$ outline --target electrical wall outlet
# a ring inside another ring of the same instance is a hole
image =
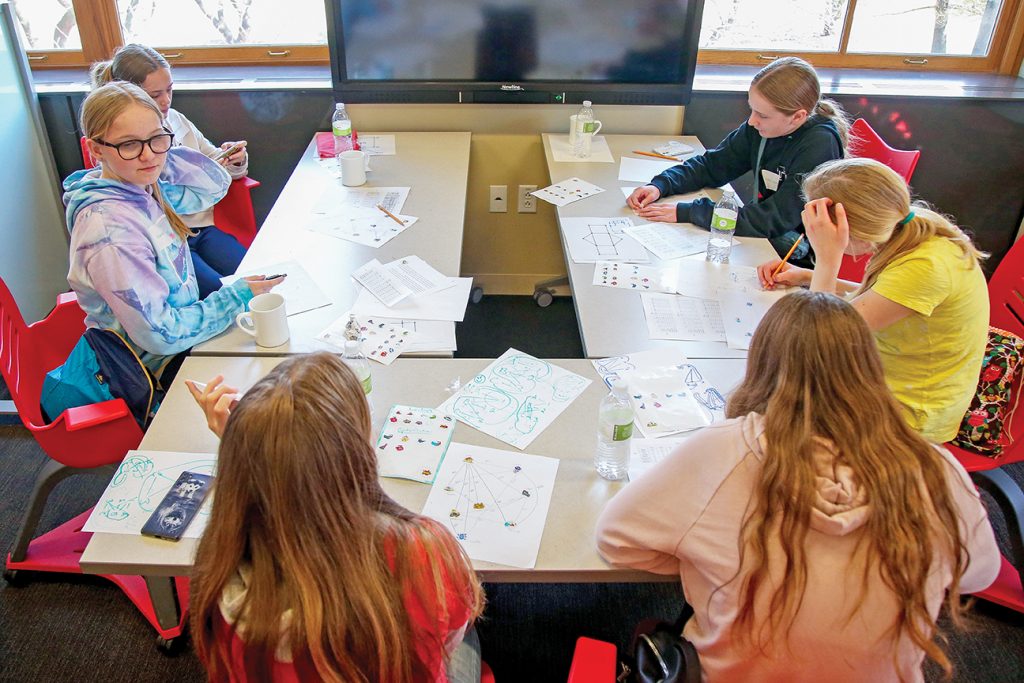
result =
[[[504,213],[508,211],[508,189],[507,185],[491,185],[489,197],[489,212],[494,213]]]
[[[537,198],[530,193],[537,190],[537,185],[518,185],[518,206],[517,211],[520,213],[536,213],[537,209]]]

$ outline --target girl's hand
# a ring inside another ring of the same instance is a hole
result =
[[[813,271],[795,266],[787,262],[783,262],[779,259],[775,259],[758,266],[757,271],[758,277],[764,289],[773,289],[777,286],[802,286],[810,284]],[[781,263],[782,267],[777,275],[772,275]]]
[[[258,275],[248,276],[244,278],[253,294],[257,295],[268,292],[277,285],[283,282],[287,275],[282,275],[272,279],[265,279],[266,276]]]
[[[637,215],[642,218],[649,221],[675,223],[677,222],[677,212],[675,204],[651,204],[637,211]]]
[[[639,210],[660,198],[661,194],[659,189],[652,185],[647,185],[636,188],[626,200],[627,206],[635,211]]]
[[[241,140],[242,141],[225,142],[220,145],[222,150],[228,150],[239,145],[240,148],[232,154],[219,160],[219,163],[225,166],[230,165],[239,165],[244,162],[247,154],[246,149],[247,141]]]
[[[834,204],[830,198],[820,198],[807,203],[801,215],[809,242],[815,253],[817,263],[829,265],[838,265],[849,243],[849,227],[844,207],[838,203],[834,205],[835,221],[834,223],[827,208]]]
[[[185,383],[193,397],[205,414],[209,428],[219,437],[222,436],[232,408],[239,400],[238,389],[222,384],[224,376],[218,375],[201,388],[197,383],[191,380],[186,380]]]

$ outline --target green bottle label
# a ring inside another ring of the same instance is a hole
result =
[[[368,395],[372,392],[372,375],[367,375],[367,377],[361,381],[362,385],[365,394]]]
[[[335,122],[332,127],[334,135],[339,136],[346,136],[351,135],[352,130],[351,121],[346,121],[344,122]]]
[[[631,438],[633,430],[633,422],[622,425],[615,425],[613,431],[613,441],[624,441]]]
[[[723,231],[734,231],[736,227],[736,216],[735,212],[721,212],[717,211],[713,213],[712,225],[715,229]]]
[[[584,134],[594,134],[597,127],[595,122],[584,122],[583,126],[583,130]]]

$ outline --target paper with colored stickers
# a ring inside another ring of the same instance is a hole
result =
[[[577,177],[573,177],[539,190],[530,193],[538,198],[560,207],[579,200],[605,191],[604,188],[594,185]]]
[[[377,318],[357,319],[362,351],[366,357],[388,366],[402,353],[407,351],[419,341],[419,334],[414,330],[402,325],[401,321],[385,320]],[[330,326],[315,338],[344,350],[347,328],[351,316],[347,313],[333,322]]]
[[[455,426],[453,417],[435,408],[394,405],[385,421],[376,444],[379,472],[381,476],[406,479],[426,483],[433,482],[450,443]]]
[[[594,285],[641,292],[652,292],[675,293],[675,273],[669,269],[661,269],[630,264],[606,261],[600,261],[595,264]]]
[[[699,400],[695,391],[687,383],[686,370],[680,367],[637,369],[619,374],[627,384],[630,397],[635,413],[635,423],[645,437],[652,438],[680,433],[709,425],[715,420],[712,412]]]

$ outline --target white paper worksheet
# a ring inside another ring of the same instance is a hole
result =
[[[639,438],[635,437],[631,439],[628,472],[629,481],[633,481],[666,457],[682,443],[686,440],[686,437],[678,438]]]
[[[671,269],[662,269],[641,265],[604,261],[599,261],[595,265],[593,284],[623,290],[641,292],[647,291],[669,293],[675,293],[675,271]]]
[[[344,214],[355,209],[375,210],[379,204],[391,212],[396,214],[400,213],[408,197],[410,191],[410,187],[347,187],[338,185],[328,187],[313,206],[312,213],[321,215]]]
[[[526,448],[590,384],[590,380],[548,362],[510,348],[441,405],[439,409],[454,415],[458,420],[517,448]]]
[[[308,230],[371,247],[378,248],[400,234],[418,221],[418,217],[395,213],[400,222],[396,221],[379,210],[375,209],[352,209],[342,213],[337,212],[322,214],[315,214],[305,226]]]
[[[395,330],[403,330],[411,334],[401,335],[400,353],[429,352],[449,352],[457,350],[454,322],[448,321],[406,320],[396,318],[376,317],[357,317],[364,354],[374,350],[384,339],[390,339]],[[343,350],[345,341],[345,329],[351,314],[346,312],[315,338]],[[390,355],[399,355],[389,354],[373,358],[388,365]]]
[[[788,293],[784,290],[719,290],[722,316],[725,326],[726,336],[729,348],[747,350],[755,330],[770,307]]]
[[[413,255],[397,259],[384,265],[390,273],[412,292],[412,296],[419,296],[443,289],[453,285],[449,278],[432,267],[420,257]]]
[[[605,191],[604,189],[577,177],[573,177],[531,193],[538,198],[560,207],[585,198]]]
[[[570,257],[575,263],[594,263],[600,261],[610,261],[640,263],[647,263],[650,259],[644,247],[626,233],[627,229],[632,226],[632,220],[627,217],[562,217],[560,221]]]
[[[129,451],[98,501],[84,527],[84,531],[137,535],[181,473],[186,471],[209,475],[215,475],[217,455],[210,454],[134,450]],[[199,538],[206,526],[212,501],[212,494],[207,496],[199,512],[181,536],[188,538]]]
[[[654,159],[640,159],[633,157],[621,156],[618,180],[646,184],[652,179],[666,170],[679,164],[679,162]]]
[[[707,246],[708,232],[689,224],[651,223],[643,223],[639,225],[633,225],[626,229],[626,233],[655,255],[659,260],[670,260],[689,255],[704,252]]]
[[[592,140],[591,153],[589,157],[582,159],[575,157],[567,135],[562,136],[550,135],[549,142],[554,161],[558,162],[581,163],[614,163],[614,159],[607,142],[604,136],[594,136]]]
[[[364,289],[358,294],[352,310],[358,317],[369,316],[377,316],[410,320],[437,320],[461,322],[464,318],[472,285],[472,278],[448,278],[452,286],[418,296],[407,297],[390,307],[383,304],[375,297]]]
[[[726,341],[726,334],[718,301],[701,299],[668,294],[652,293],[641,294],[641,299],[651,339],[691,340],[696,341]]]
[[[761,287],[755,267],[727,264],[711,263],[701,259],[681,259],[675,263],[677,275],[676,288],[679,293],[686,296],[708,299],[718,299],[719,290],[747,290],[760,291]]]
[[[433,518],[449,528],[471,559],[525,568],[533,568],[536,563],[555,484],[559,461],[553,458],[468,445],[452,442],[449,447],[422,511],[423,515]]]
[[[229,285],[241,278],[252,275],[269,275],[286,274],[287,276],[282,283],[274,287],[272,291],[283,296],[285,300],[285,309],[288,316],[294,315],[318,308],[330,305],[332,301],[320,288],[308,273],[295,261],[289,261],[245,270],[247,271],[220,278],[225,285]]]
[[[358,139],[360,150],[371,156],[386,155],[396,155],[396,142],[395,135],[367,134],[359,134]]]
[[[407,286],[385,266],[375,258],[354,271],[352,275],[364,288],[384,305],[390,307],[412,294],[412,290]]]

